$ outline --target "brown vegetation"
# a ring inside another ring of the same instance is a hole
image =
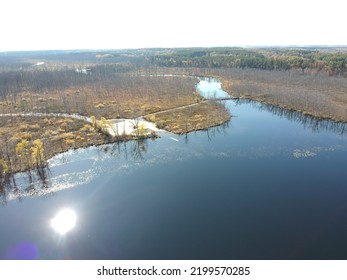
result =
[[[71,148],[84,147],[91,145],[106,143],[107,139],[106,136],[97,132],[92,125],[81,120],[66,118],[44,117],[26,117],[15,116],[11,117],[0,117],[0,140],[2,144],[0,152],[0,160],[3,160],[9,173],[30,169],[35,167],[36,163],[41,166],[45,165],[44,159],[48,159],[57,153],[66,151]],[[42,141],[42,148],[39,146]],[[39,161],[36,159],[40,155]]]
[[[38,53],[34,60],[29,53],[20,59],[14,55],[0,57],[0,114],[33,112],[77,114],[87,116],[95,116],[97,120],[116,118],[133,118],[144,116],[155,123],[161,128],[177,133],[203,129],[220,124],[228,120],[230,116],[222,104],[204,101],[196,92],[195,85],[199,80],[192,76],[212,76],[220,79],[225,90],[234,96],[248,98],[272,105],[290,109],[309,115],[343,121],[347,121],[347,79],[343,78],[346,66],[345,54],[328,55],[319,51],[290,50],[283,52],[279,50],[260,50],[222,49],[208,50],[178,50],[173,52],[164,50],[140,51],[68,53],[62,52],[58,54],[46,53]],[[16,153],[14,149],[18,143],[25,140],[19,147],[22,151],[22,158],[26,156],[26,145],[32,145],[36,139],[42,140],[46,159],[59,151],[115,140],[105,136],[102,130],[81,120],[61,118],[40,118],[0,117],[1,129],[0,139],[4,144],[0,156],[0,167],[10,152]],[[23,169],[25,165],[17,163],[18,159],[13,159],[8,168]],[[40,155],[40,144],[36,142],[36,146],[30,147],[36,150],[36,156]],[[333,72],[335,76],[329,77],[328,70]],[[309,60],[318,62],[307,66]],[[36,61],[46,61],[39,66]],[[171,63],[174,55],[176,63]],[[157,65],[171,66],[161,68]],[[192,77],[176,75],[185,74]],[[182,109],[171,110],[178,107]]]
[[[48,75],[44,71],[36,73],[28,74],[26,79],[8,86],[1,97],[0,104],[0,114],[36,113],[63,113],[93,116],[94,122],[90,124],[82,120],[68,118],[46,117],[10,117],[0,116],[0,141],[6,144],[0,152],[1,175],[34,168],[33,160],[44,150],[44,158],[48,159],[55,154],[71,149],[120,140],[132,139],[136,137],[117,134],[113,139],[103,128],[108,119],[115,118],[134,118],[201,102],[203,98],[195,91],[196,78],[180,76],[155,76],[136,74],[126,74],[106,73],[97,77],[82,74],[78,74],[75,82],[60,71],[54,71]],[[168,130],[179,133],[208,128],[224,122],[229,119],[229,115],[221,106],[211,103],[205,103],[190,109],[186,108],[173,113],[162,114],[158,119],[160,125]],[[38,146],[33,146],[36,140],[42,141],[42,149]],[[32,149],[36,149],[36,157],[31,155]],[[138,139],[144,137],[143,135],[137,135]],[[156,137],[154,133],[147,137]],[[50,76],[53,80],[46,78]],[[83,75],[81,80],[79,75]],[[64,80],[64,76],[69,82]],[[144,128],[139,127],[139,131]]]
[[[187,77],[155,77],[128,75],[114,75],[97,81],[90,80],[80,85],[73,85],[65,88],[44,90],[44,92],[22,91],[3,99],[0,102],[0,113],[7,113],[28,112],[63,113],[74,113],[87,116],[93,115],[99,118],[103,117],[110,118],[132,118],[162,110],[178,107],[196,102],[195,89],[195,84],[197,80]]]
[[[216,73],[222,80],[224,89],[236,97],[245,97],[265,103],[297,111],[320,118],[326,118],[338,121],[347,121],[347,79],[339,77],[329,77],[325,75],[303,75],[294,71],[272,71],[245,69],[229,69]]]
[[[222,103],[211,101],[206,101],[200,103],[193,106],[186,106],[182,108],[176,110],[172,110],[161,113],[153,114],[146,116],[146,119],[155,123],[157,127],[174,133],[181,134],[191,131],[204,130],[210,127],[222,124],[229,120],[230,116],[228,111]]]
[[[316,72],[303,74],[301,70],[275,71],[245,68],[230,68],[226,69],[214,68],[172,68],[165,69],[169,73],[177,73],[196,76],[207,76],[214,77],[221,80],[223,89],[234,97],[247,98],[271,105],[300,112],[305,114],[322,119],[330,119],[336,121],[347,122],[347,79],[342,77],[330,76],[323,72]]]

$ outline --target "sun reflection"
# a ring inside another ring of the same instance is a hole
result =
[[[76,224],[77,217],[74,211],[70,209],[62,209],[51,221],[51,225],[54,230],[60,234],[64,235],[66,233],[74,228]]]

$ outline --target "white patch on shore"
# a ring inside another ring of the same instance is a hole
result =
[[[152,132],[162,131],[156,127],[154,123],[140,119],[111,119],[109,120],[108,121],[109,126],[107,129],[109,134],[113,136],[120,135],[136,135],[136,127],[141,127],[145,130],[145,134],[149,134]]]

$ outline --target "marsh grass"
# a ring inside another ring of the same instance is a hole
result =
[[[194,106],[185,107],[181,109],[174,110],[162,113],[154,114],[147,116],[146,119],[150,121],[154,121],[158,128],[166,130],[177,134],[181,134],[186,133],[191,131],[202,130],[208,129],[210,127],[222,124],[226,122],[230,119],[230,115],[228,111],[223,104],[217,102],[209,101],[207,102],[199,103]]]

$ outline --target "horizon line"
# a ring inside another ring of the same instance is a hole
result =
[[[299,44],[277,45],[272,45],[239,45],[217,46],[207,46],[209,47],[204,46],[184,47],[185,46],[179,47],[140,47],[118,48],[64,48],[58,49],[60,48],[54,49],[33,49],[11,50],[0,50],[0,53],[9,53],[32,52],[66,52],[95,51],[108,51],[143,50],[168,49],[202,49],[225,48],[347,48],[347,45],[313,44]]]

